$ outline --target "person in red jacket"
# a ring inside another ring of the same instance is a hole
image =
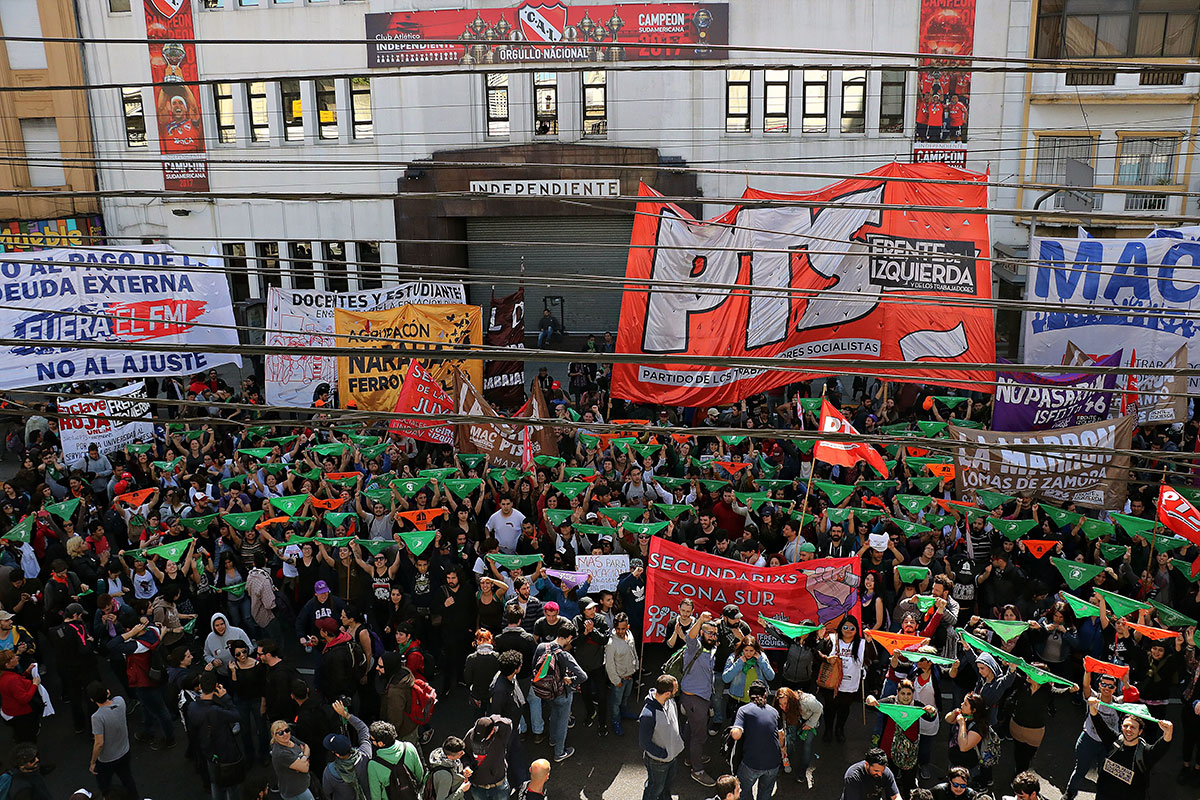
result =
[[[149,742],[154,750],[174,748],[176,742],[172,718],[167,708],[162,688],[162,682],[151,675],[153,655],[161,643],[161,632],[143,615],[138,624],[110,640],[107,646],[111,654],[125,656],[128,684],[142,708],[142,730],[133,737],[140,742]],[[162,733],[161,738],[155,739],[153,735],[156,725]]]
[[[957,142],[962,141],[962,129],[965,124],[967,115],[967,107],[960,99],[958,95],[954,94],[951,98],[946,110],[949,116],[949,125],[948,138],[953,141]]]
[[[939,94],[932,94],[928,106],[928,116],[926,134],[926,141],[931,142],[940,142],[942,139],[942,129],[944,113],[944,109],[943,96]]]
[[[41,722],[44,705],[39,695],[40,677],[31,677],[33,666],[24,671],[19,670],[19,658],[13,650],[0,651],[0,710],[9,720],[16,741],[36,744]]]

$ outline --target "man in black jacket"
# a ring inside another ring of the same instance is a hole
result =
[[[93,640],[84,621],[85,611],[82,605],[72,602],[64,609],[64,623],[51,629],[50,637],[55,649],[63,696],[70,705],[75,733],[84,733],[88,728],[84,705],[84,687],[96,670],[96,659]]]
[[[521,691],[529,702],[528,711],[530,723],[535,714],[540,718],[542,711],[540,699],[533,695],[530,690],[532,675],[534,653],[537,646],[537,639],[523,627],[524,613],[515,606],[508,606],[505,611],[506,627],[494,638],[494,646],[497,653],[502,654],[509,651],[515,651],[521,654],[522,665],[517,677]],[[540,721],[536,727],[541,727]]]
[[[587,715],[586,724],[590,726],[598,719],[602,721],[597,731],[598,736],[607,736],[609,727],[602,722],[607,719],[605,712],[608,682],[604,662],[604,653],[610,637],[608,626],[604,619],[597,614],[598,604],[590,598],[584,598],[581,603],[582,612],[572,621],[578,633],[573,645],[573,651],[578,663],[587,673],[588,679],[581,688]]]
[[[313,696],[307,683],[302,678],[296,678],[292,684],[290,697],[297,710],[293,716],[284,718],[292,721],[293,738],[306,742],[323,742],[325,737],[330,733],[336,732],[338,727],[334,719],[334,714],[328,705],[322,705],[318,699]],[[322,774],[327,760],[328,752],[322,747],[311,748],[310,757],[310,773],[315,775]]]
[[[357,691],[362,670],[358,668],[356,661],[355,643],[350,635],[341,630],[337,622],[329,618],[318,619],[317,629],[323,645],[320,668],[318,675],[318,687],[328,700],[334,701],[342,697],[352,698]]]
[[[212,784],[214,800],[241,800],[241,782],[230,786],[220,786],[226,782],[219,778],[220,764],[231,764],[241,759],[241,750],[233,726],[241,721],[241,715],[228,696],[224,686],[219,685],[215,671],[204,671],[200,677],[200,697],[188,706],[186,712],[187,729],[197,746],[199,756],[205,764]]]
[[[467,763],[474,765],[471,780],[471,797],[501,800],[509,796],[508,768],[506,755],[512,727],[511,721],[498,715],[479,718],[470,732],[464,738],[465,748],[463,760]]]
[[[521,721],[519,725],[514,724],[511,729],[507,752],[508,770],[508,780],[511,785],[521,785],[528,777],[528,770],[524,756],[520,735],[520,728],[526,726],[523,720],[528,703],[517,677],[523,666],[522,657],[516,650],[509,650],[499,656],[499,671],[492,682],[490,692],[490,709],[493,713],[514,722]]]
[[[257,655],[266,672],[261,710],[267,722],[292,719],[295,715],[297,708],[291,694],[294,681],[300,678],[299,672],[280,657],[280,644],[272,639],[260,639],[257,648]]]

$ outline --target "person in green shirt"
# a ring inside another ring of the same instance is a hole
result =
[[[392,779],[392,771],[390,765],[395,765],[403,759],[403,764],[412,780],[417,796],[420,797],[425,774],[418,748],[413,743],[397,739],[397,731],[391,722],[376,721],[369,726],[370,739],[374,749],[374,755],[367,767],[368,784],[370,800],[387,800],[387,788]]]

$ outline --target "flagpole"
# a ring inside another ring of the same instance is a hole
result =
[[[800,520],[801,529],[800,532],[802,533],[806,512],[815,472],[815,465],[816,461],[815,456],[810,460],[810,473],[807,484],[806,491],[802,504],[802,510]],[[821,399],[823,405],[827,387],[823,383]]]

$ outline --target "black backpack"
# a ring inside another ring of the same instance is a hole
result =
[[[394,765],[378,758],[372,758],[371,761],[388,769],[390,776],[383,793],[388,800],[418,800],[421,796],[417,782],[404,763],[404,750],[402,749],[400,757]]]
[[[437,800],[436,790],[434,783],[433,776],[439,772],[453,772],[453,768],[445,765],[437,765],[430,767],[425,776],[425,781],[422,794],[422,800]],[[455,786],[452,782],[451,787],[453,795]]]
[[[724,765],[728,767],[727,773],[731,775],[735,775],[739,768],[743,758],[744,752],[743,740],[739,739],[735,740],[732,736],[732,726],[725,728],[722,740],[722,756]]]
[[[531,686],[532,692],[542,699],[554,699],[562,696],[566,693],[567,685],[565,681],[559,657],[559,649],[548,649],[546,653],[536,666]],[[545,667],[545,675],[542,674]]]

